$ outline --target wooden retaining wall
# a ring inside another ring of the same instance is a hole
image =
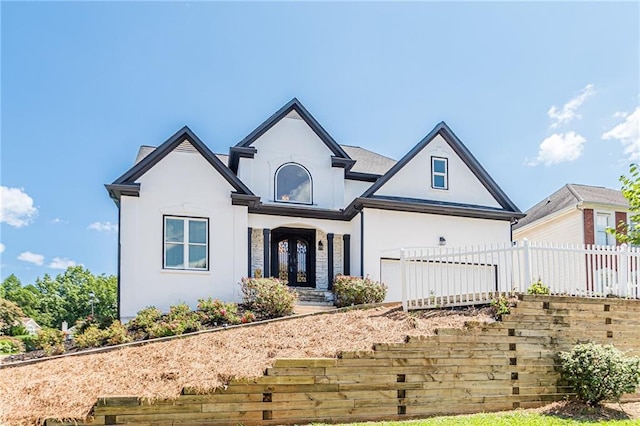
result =
[[[262,378],[232,381],[227,387],[206,395],[196,395],[187,388],[178,399],[146,403],[135,397],[101,397],[96,404],[93,421],[83,424],[92,425],[130,424],[159,425],[220,425],[297,424],[315,422],[349,422],[358,420],[403,419],[444,414],[455,414],[537,407],[562,398],[570,391],[563,384],[557,371],[557,353],[572,349],[576,343],[590,341],[613,345],[636,356],[640,356],[640,301],[616,299],[592,299],[525,295],[502,321],[487,325],[472,325],[466,330],[439,330],[436,336],[413,338],[402,344],[378,344],[371,351],[346,353],[339,359],[278,359]],[[625,398],[640,401],[640,392]],[[46,425],[67,425],[74,424],[48,421]]]

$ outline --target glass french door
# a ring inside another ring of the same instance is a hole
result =
[[[297,233],[279,233],[274,231],[274,238],[272,244],[272,275],[277,277],[282,280],[286,280],[289,286],[308,286],[315,287],[315,280],[313,264],[315,243],[311,237]]]

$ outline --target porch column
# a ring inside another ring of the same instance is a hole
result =
[[[333,262],[334,254],[334,233],[327,233],[328,265],[328,290],[332,290],[333,285],[334,273],[334,266]]]
[[[343,275],[350,275],[350,234],[344,234],[343,237]]]
[[[264,262],[263,273],[263,277],[271,277],[270,266],[270,229],[266,227],[263,231],[263,254]]]

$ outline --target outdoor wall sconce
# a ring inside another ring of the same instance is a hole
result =
[[[446,241],[445,237],[441,236],[440,238],[439,236],[439,245],[442,246],[446,245]]]
[[[320,241],[318,243],[318,251],[323,251],[324,247],[323,243],[324,242]]]

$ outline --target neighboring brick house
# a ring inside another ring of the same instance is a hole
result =
[[[602,187],[573,184],[567,184],[526,211],[526,216],[513,225],[513,240],[520,240],[525,239],[541,242],[598,245],[615,245],[616,241],[613,235],[606,232],[606,228],[614,228],[621,222],[627,223],[628,202],[622,195],[621,191]]]

